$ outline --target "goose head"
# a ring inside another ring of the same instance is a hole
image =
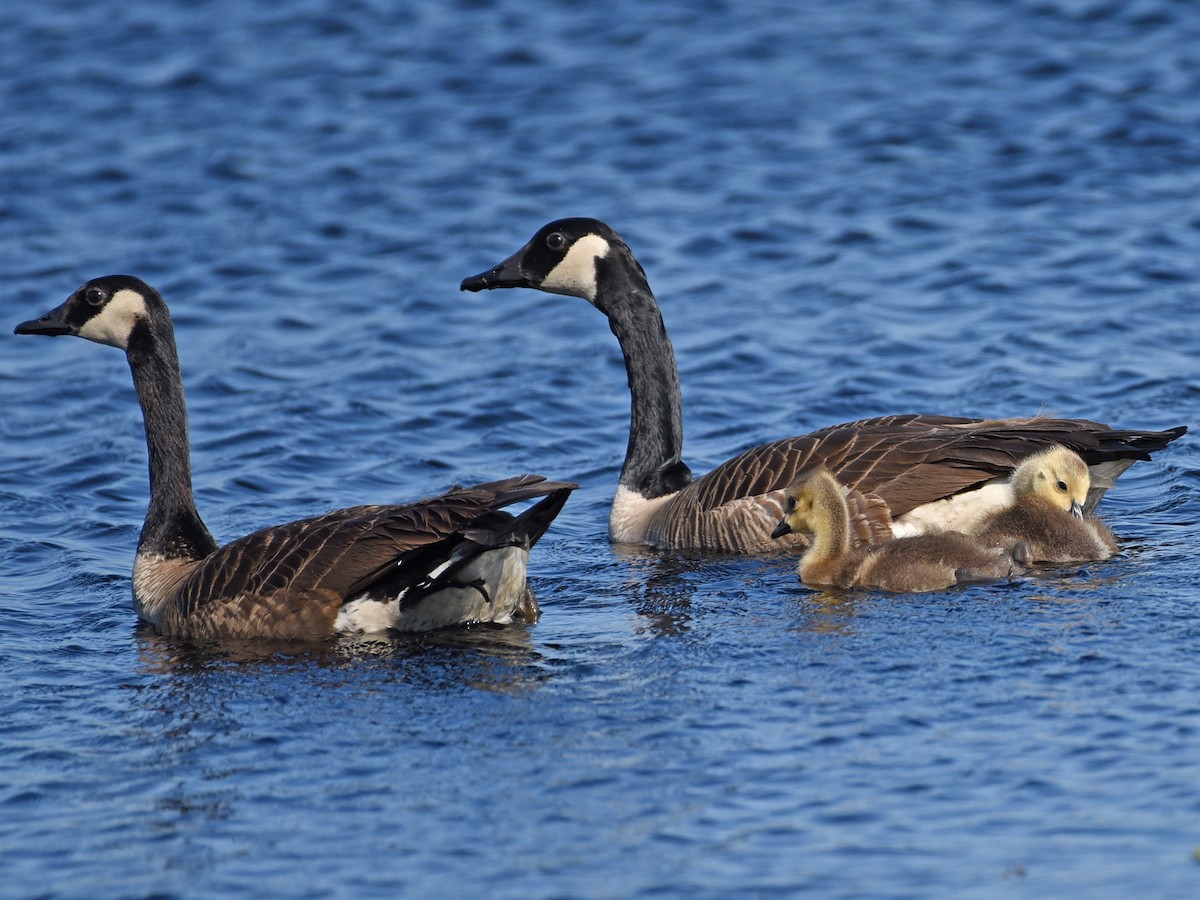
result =
[[[1025,459],[1016,469],[1013,476],[1013,488],[1015,501],[1019,504],[1026,498],[1036,496],[1078,518],[1083,519],[1083,507],[1090,485],[1090,478],[1087,466],[1079,455],[1064,446],[1055,445]]]
[[[777,539],[792,532],[808,534],[816,533],[834,515],[836,502],[842,488],[824,466],[801,473],[794,479],[785,492],[783,517],[770,535]]]
[[[134,276],[124,275],[111,275],[90,280],[77,289],[64,303],[40,317],[17,325],[15,334],[40,334],[50,336],[73,335],[126,350],[142,335],[149,338],[152,327],[152,313],[156,307],[166,308],[158,294],[144,282]]]
[[[461,290],[475,292],[487,289],[523,287],[564,295],[581,297],[594,305],[601,306],[601,285],[605,278],[621,267],[634,272],[645,282],[644,273],[622,238],[608,225],[593,218],[566,218],[551,222],[544,226],[518,251],[498,265],[480,274],[464,279]]]

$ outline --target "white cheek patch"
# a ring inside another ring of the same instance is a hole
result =
[[[98,343],[110,345],[122,349],[127,349],[129,337],[138,319],[147,319],[148,315],[144,297],[136,291],[129,289],[122,289],[116,293],[99,313],[89,320],[80,328],[79,336]]]
[[[597,294],[596,260],[606,257],[610,249],[608,242],[598,235],[588,234],[576,241],[571,247],[563,259],[547,275],[539,286],[540,290],[581,297],[593,303]]]

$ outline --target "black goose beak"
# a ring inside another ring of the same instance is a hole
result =
[[[499,288],[526,287],[534,287],[532,280],[522,271],[521,264],[522,250],[486,272],[464,279],[460,286],[460,290],[474,292]]]
[[[1073,501],[1070,510],[1071,515],[1080,520],[1084,519],[1084,514],[1082,506],[1078,501]]]
[[[787,522],[786,519],[780,521],[771,533],[771,538],[776,539],[788,534],[792,533],[793,529]]]
[[[37,319],[31,320],[18,324],[14,330],[14,334],[38,334],[52,336],[70,335],[76,333],[76,329],[66,322],[66,302]]]

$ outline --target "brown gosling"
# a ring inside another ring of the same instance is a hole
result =
[[[1024,460],[1015,470],[1012,481],[1012,500],[1010,505],[986,517],[972,533],[989,546],[1009,546],[1017,540],[1027,544],[1030,562],[1054,564],[1106,560],[1117,551],[1118,545],[1112,532],[1102,521],[1084,514],[1084,505],[1090,486],[1089,469],[1079,455],[1064,446],[1055,445]]]
[[[1010,550],[989,547],[959,532],[932,533],[893,539],[869,546],[852,544],[849,512],[844,489],[827,469],[819,467],[798,475],[786,491],[784,515],[772,534],[777,538],[793,532],[812,534],[812,543],[798,565],[799,580],[810,586],[841,588],[867,588],[899,593],[939,591],[962,583],[1001,580],[1024,572]]]

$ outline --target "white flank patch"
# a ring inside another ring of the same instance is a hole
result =
[[[610,515],[610,537],[612,541],[620,543],[644,543],[651,521],[661,507],[676,494],[670,494],[659,498],[649,499],[623,485],[619,485],[613,499]]]
[[[341,634],[356,634],[384,632],[391,628],[398,615],[399,605],[399,598],[386,602],[360,598],[344,604],[340,610],[334,624],[334,632]]]
[[[334,623],[335,632],[341,634],[364,634],[385,632],[390,629],[409,632],[421,632],[459,624],[481,622],[510,623],[524,596],[528,553],[517,547],[503,547],[481,554],[452,576],[454,584],[425,597],[415,607],[401,609],[401,596],[387,602],[358,598],[343,605]],[[451,563],[449,559],[432,572],[439,574]],[[486,595],[469,583],[481,580]]]
[[[561,262],[552,269],[538,286],[540,290],[580,297],[594,303],[598,287],[596,277],[596,260],[607,256],[610,246],[607,241],[598,235],[588,234],[577,240],[571,247]]]
[[[991,482],[978,489],[920,506],[892,522],[892,531],[895,538],[940,531],[958,531],[969,532],[975,528],[983,517],[995,511],[1012,506],[1014,502],[1012,486],[1007,480]]]
[[[482,553],[452,577],[456,585],[482,580],[487,597],[478,589],[470,586],[449,586],[425,598],[413,608],[399,611],[391,627],[404,631],[425,631],[457,624],[477,622],[512,623],[514,612],[522,601],[526,584],[528,552],[516,547],[504,547]]]
[[[139,318],[148,318],[145,299],[139,292],[126,288],[117,292],[97,315],[88,320],[79,331],[79,336],[98,343],[110,345],[122,349],[126,349],[131,331]]]

